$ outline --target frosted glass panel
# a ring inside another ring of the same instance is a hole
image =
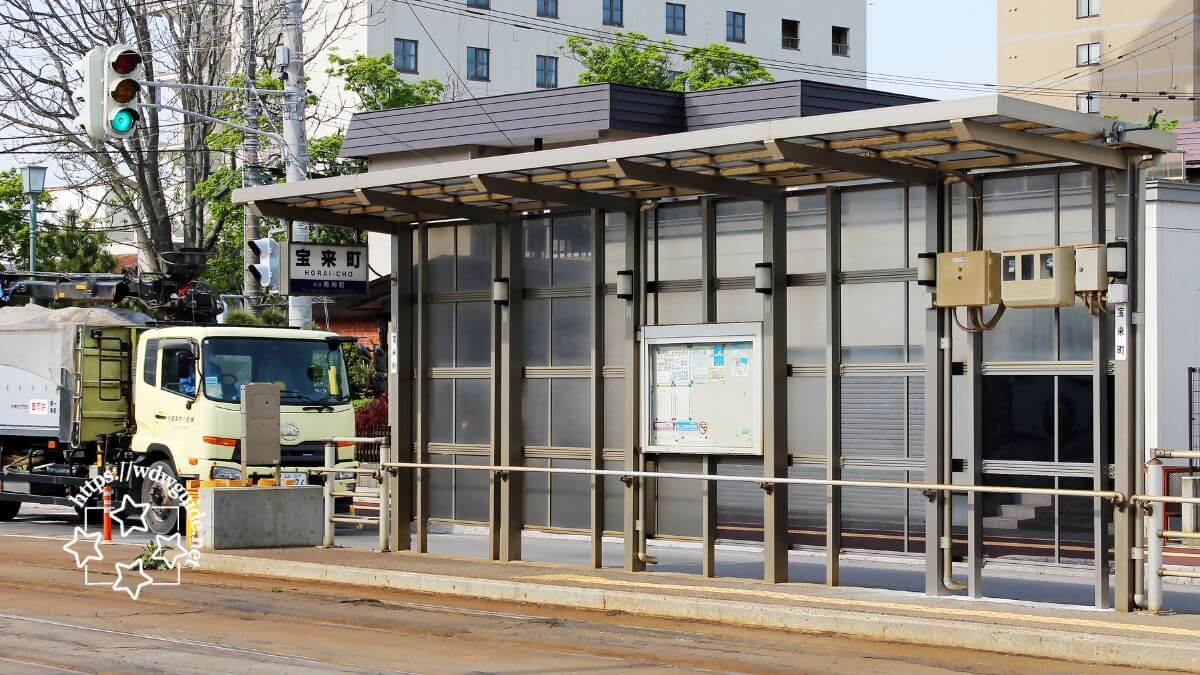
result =
[[[823,272],[825,268],[825,228],[826,224],[825,199],[824,194],[814,194],[787,198],[787,272],[793,274]]]
[[[481,290],[489,288],[493,274],[493,254],[495,225],[489,224],[457,225],[458,248],[457,253],[457,274],[458,290]]]
[[[1091,174],[1086,172],[1060,174],[1060,244],[1071,244],[1091,243],[1093,240],[1091,232]]]
[[[647,278],[663,280],[696,279],[701,277],[701,209],[698,202],[689,202],[681,204],[660,207],[657,212],[657,246],[652,240],[650,249],[651,265],[657,260],[657,275],[651,275]]]
[[[456,339],[457,346],[456,365],[462,367],[490,366],[491,352],[491,322],[493,307],[491,302],[459,302],[457,306]],[[440,339],[438,334],[434,333],[430,335],[431,341],[436,342]]]
[[[654,320],[655,313],[651,313],[651,323],[662,324],[677,324],[700,323],[702,318],[702,295],[698,292],[675,292],[671,293],[659,293],[651,295],[652,309],[656,309],[657,321]]]
[[[899,282],[886,283],[852,284],[842,286],[842,335],[843,341],[842,358],[848,362],[902,362],[904,330],[906,320],[904,308],[904,284]]]
[[[541,218],[525,220],[523,230],[525,250],[524,255],[524,266],[525,284],[530,287],[542,287],[549,286],[551,282],[551,271],[550,256],[551,248],[549,219]]]
[[[432,367],[448,367],[453,366],[453,356],[454,342],[446,337],[454,334],[454,321],[455,307],[454,303],[427,303],[427,315],[429,322],[429,328],[427,332],[429,341],[429,354]]]
[[[876,189],[842,193],[842,270],[852,270],[892,269],[905,266],[904,189]]]
[[[524,384],[523,403],[524,422],[523,435],[525,446],[549,446],[549,379],[526,379]]]
[[[586,379],[554,379],[551,385],[551,445],[557,447],[572,447],[585,448],[590,447],[590,400],[589,391],[590,381]]]
[[[719,201],[716,206],[716,269],[718,277],[752,276],[754,265],[762,260],[763,242],[762,236],[763,212],[761,202],[743,201]]]
[[[550,349],[549,345],[550,331],[550,299],[527,299],[523,305],[525,336],[525,363],[529,366],[546,366],[550,364]]]
[[[717,291],[717,321],[722,322],[761,321],[763,317],[764,296],[751,289],[736,289]]]
[[[429,268],[427,274],[427,281],[430,291],[447,291],[454,290],[455,277],[454,266],[455,228],[452,226],[428,227],[427,236],[427,256]]]
[[[788,453],[799,455],[825,455],[825,422],[826,412],[825,377],[790,377],[787,379],[789,420],[788,433]],[[790,491],[795,486],[788,486]]]
[[[553,262],[553,284],[557,286],[568,286],[590,284],[591,266],[591,226],[590,215],[555,216],[552,223],[553,233],[551,255]]]
[[[826,329],[826,303],[824,287],[806,286],[787,288],[788,298],[788,346],[787,359],[788,363],[825,363]]]
[[[483,379],[460,379],[455,381],[455,443],[486,444],[490,439],[490,381]]]
[[[605,283],[616,283],[617,271],[625,269],[625,213],[606,213],[605,242],[604,258],[605,264]]]
[[[557,298],[552,301],[551,340],[552,364],[556,366],[577,365],[586,365],[590,363],[591,355],[590,317],[591,303],[590,298]]]

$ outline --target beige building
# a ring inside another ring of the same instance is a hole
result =
[[[997,0],[997,81],[1004,87],[1025,86],[1045,88],[1022,95],[1015,91],[1005,93],[1076,110],[1116,116],[1131,121],[1144,119],[1156,106],[1164,109],[1164,119],[1190,122],[1200,118],[1196,95],[1197,59],[1197,0]]]

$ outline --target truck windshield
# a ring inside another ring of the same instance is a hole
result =
[[[240,403],[241,385],[253,382],[276,382],[281,388],[280,404],[285,405],[341,404],[351,401],[345,365],[337,345],[321,340],[227,337],[205,339],[202,346],[203,362],[202,374],[204,395],[210,400],[229,403]]]

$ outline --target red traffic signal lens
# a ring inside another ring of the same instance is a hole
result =
[[[137,94],[140,89],[140,87],[136,81],[132,79],[122,79],[117,82],[110,93],[113,100],[122,104],[130,102]]]
[[[117,73],[122,75],[126,75],[130,73],[142,63],[142,57],[134,51],[128,50],[120,53],[112,60],[111,65],[112,69]]]

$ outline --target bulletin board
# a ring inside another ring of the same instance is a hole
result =
[[[735,454],[761,455],[762,379],[761,324],[754,323],[690,325],[650,326],[644,327],[642,371],[642,443],[645,453]]]

